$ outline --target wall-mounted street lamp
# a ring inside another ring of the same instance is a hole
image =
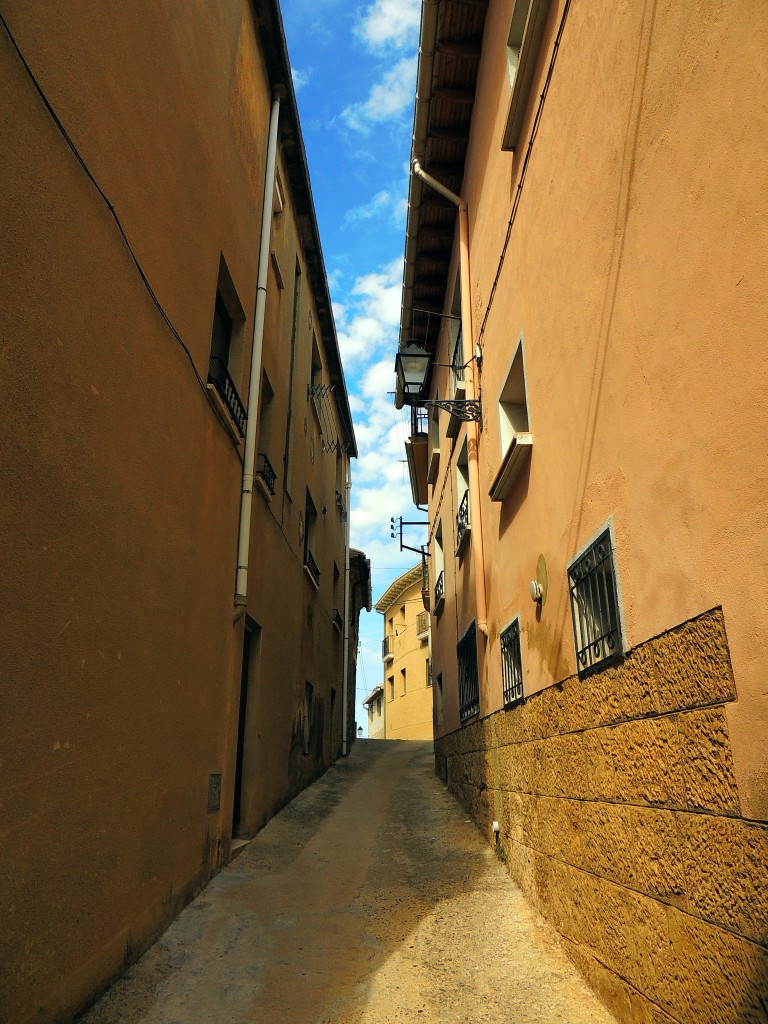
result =
[[[482,422],[480,401],[475,399],[459,400],[446,399],[442,400],[428,400],[423,397],[426,380],[432,356],[419,343],[416,339],[411,339],[405,348],[397,353],[395,363],[398,393],[402,395],[404,404],[411,406],[434,407],[445,410],[460,420]]]

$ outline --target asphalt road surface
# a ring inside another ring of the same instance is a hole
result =
[[[611,1024],[615,1020],[593,997],[559,947],[554,932],[525,901],[497,857],[434,773],[431,743],[363,740],[320,780],[286,806],[177,919],[166,933],[83,1019],[88,1024],[428,1024]]]

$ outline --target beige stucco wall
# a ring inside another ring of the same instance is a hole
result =
[[[3,842],[0,852],[0,1019],[24,1023],[69,1019],[144,949],[229,855],[244,618],[234,621],[233,600],[242,452],[213,410],[205,390],[219,262],[223,255],[245,315],[243,365],[232,372],[244,400],[253,319],[270,87],[249,4],[232,0],[212,6],[10,3],[3,12],[32,70],[117,215],[158,299],[189,352],[174,338],[151,300],[109,210],[60,135],[4,32],[0,32],[0,99],[5,140],[0,157],[2,355],[7,385],[0,434],[0,468],[6,484],[0,506],[1,566],[0,750]],[[343,523],[335,498],[336,457],[319,452],[318,428],[307,402],[309,318],[321,319],[296,225],[289,170],[281,143],[279,162],[288,201],[273,243],[283,259],[287,287],[280,297],[270,274],[265,353],[282,437],[273,458],[280,489],[270,503],[255,493],[248,614],[262,629],[257,692],[247,714],[253,738],[246,754],[248,825],[253,829],[336,756],[341,742],[341,635],[334,624],[333,562],[343,571]],[[283,508],[281,463],[286,426],[293,273],[297,249],[302,270],[291,439],[295,485]],[[299,519],[308,485],[318,508],[317,559],[322,576],[316,593],[304,574]],[[316,686],[310,753],[298,750],[305,680]],[[220,810],[207,811],[210,773],[223,775]],[[328,320],[317,335],[323,359]]]
[[[634,646],[717,604],[723,606],[739,699],[728,707],[727,717],[743,808],[756,817],[768,818],[768,790],[763,739],[768,725],[763,683],[768,580],[762,570],[768,543],[763,513],[768,470],[764,395],[768,368],[763,352],[768,316],[761,294],[768,256],[765,220],[768,186],[759,171],[768,118],[764,105],[748,99],[761,93],[768,40],[768,11],[759,3],[634,3],[572,2],[492,306],[488,305],[535,109],[564,5],[552,2],[520,146],[514,155],[499,148],[508,97],[504,48],[512,3],[491,3],[486,24],[464,188],[469,207],[473,325],[485,355],[479,376],[485,416],[479,451],[490,633],[482,676],[482,713],[498,709],[502,697],[497,633],[516,612],[522,615],[526,693],[532,693],[574,672],[575,662],[565,574],[566,562],[610,516],[615,526],[627,645]],[[500,461],[497,399],[516,340],[522,333],[534,454],[505,503],[491,503],[487,493]],[[447,604],[435,631],[435,670],[451,678],[457,611],[461,629],[472,617],[472,553],[457,562],[447,551]],[[430,504],[431,522],[442,505],[449,534],[455,511],[455,483],[444,459]],[[550,588],[540,615],[527,594],[541,555],[546,564]],[[453,686],[446,688],[445,730],[458,725]]]
[[[432,688],[428,683],[429,644],[428,635],[419,639],[417,632],[417,617],[424,609],[421,592],[421,577],[419,572],[417,580],[398,593],[390,605],[384,608],[378,602],[377,607],[384,619],[384,636],[393,636],[393,659],[384,662],[385,735],[386,739],[433,739],[432,709],[433,705]]]
[[[382,691],[367,704],[367,737],[370,739],[385,739],[385,698]]]

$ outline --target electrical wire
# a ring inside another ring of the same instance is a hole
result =
[[[77,161],[108,209],[115,223],[148,294],[175,339],[186,355],[198,383],[204,395],[208,396],[206,384],[199,373],[189,349],[161,304],[148,279],[129,240],[113,205],[91,171],[51,104],[38,80],[23,54],[4,16],[0,12],[0,21],[19,59],[51,118]]]

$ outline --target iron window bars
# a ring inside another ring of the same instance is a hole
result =
[[[517,617],[500,633],[503,689],[504,706],[511,706],[523,700],[524,695],[519,621]]]
[[[568,568],[568,577],[578,673],[581,676],[622,656],[621,631],[616,577],[610,531],[609,527],[576,558]]]
[[[470,525],[469,514],[469,491],[466,490],[461,501],[456,519],[456,555],[460,553],[466,535]]]
[[[263,480],[271,495],[275,494],[276,473],[265,453],[258,453],[255,473]]]
[[[391,656],[394,656],[394,638],[392,634],[388,634],[383,638],[382,645],[382,659],[386,659]]]
[[[221,357],[211,355],[209,362],[208,382],[213,385],[227,408],[234,422],[241,437],[245,436],[245,431],[247,416],[245,409],[230,375],[226,363]]]
[[[474,619],[457,644],[458,679],[459,685],[459,702],[460,720],[463,721],[479,713],[479,685],[476,638],[476,624]]]

